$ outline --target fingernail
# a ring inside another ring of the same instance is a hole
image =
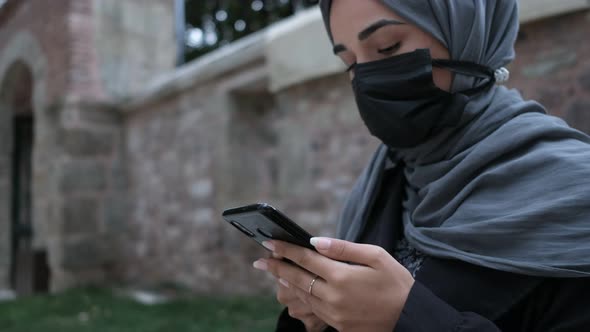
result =
[[[271,242],[267,241],[263,242],[262,241],[262,245],[269,250],[273,252],[275,251],[275,247]]]
[[[258,260],[253,263],[253,267],[260,270],[267,271],[268,269],[268,265],[266,261],[262,260]]]
[[[285,280],[281,278],[280,277],[279,281],[284,287],[288,288],[290,287],[289,282],[288,282]]]
[[[330,248],[331,244],[331,240],[326,238],[321,238],[315,237],[310,240],[311,245],[312,245],[316,248],[322,250],[326,250]]]

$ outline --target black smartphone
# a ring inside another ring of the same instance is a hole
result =
[[[254,204],[225,210],[222,215],[225,220],[244,234],[262,245],[262,242],[270,240],[280,240],[314,250],[316,249],[310,244],[311,235],[293,221],[272,206],[263,204]]]

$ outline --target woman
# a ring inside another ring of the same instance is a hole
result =
[[[265,244],[276,258],[259,260],[253,265],[276,276],[279,284],[278,300],[289,309],[280,318],[277,331],[517,331],[590,331],[590,238],[590,138],[547,114],[541,106],[495,83],[507,80],[507,71],[502,68],[514,58],[513,46],[518,30],[517,0],[333,0],[320,3],[335,52],[347,64],[360,114],[371,133],[383,142],[355,186],[341,216],[339,234],[342,239],[312,238],[316,252],[274,240]],[[296,264],[287,264],[280,259],[285,256]]]

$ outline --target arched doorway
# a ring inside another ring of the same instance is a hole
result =
[[[4,180],[0,179],[4,184],[0,189],[4,198],[4,223],[9,222],[3,227],[8,230],[9,238],[8,253],[9,258],[8,281],[10,287],[20,295],[27,295],[37,292],[44,292],[48,290],[48,272],[46,252],[38,250],[34,250],[32,242],[33,231],[32,202],[32,163],[34,135],[33,90],[34,83],[31,71],[25,63],[18,61],[10,66],[0,85],[0,112],[4,113],[2,117],[6,124],[2,135],[6,142],[4,150],[4,170],[0,176],[4,176]],[[7,220],[6,212],[9,211]]]

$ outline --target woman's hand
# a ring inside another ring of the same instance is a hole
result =
[[[278,282],[277,298],[279,302],[288,308],[288,312],[290,316],[301,321],[304,325],[307,332],[319,332],[323,331],[328,327],[326,323],[319,318],[312,312],[311,308],[308,304],[304,303],[302,299],[298,298],[295,292],[291,288],[285,287],[282,283]]]
[[[280,241],[266,241],[265,246],[277,255],[290,259],[295,265],[276,259],[262,259],[256,262],[256,268],[270,271],[284,286],[293,291],[295,295],[310,307],[312,312],[320,319],[341,332],[356,331],[393,331],[414,282],[410,273],[383,249],[377,246],[358,244],[340,240],[324,238],[315,238],[311,240],[318,252]],[[312,285],[312,279],[318,277]]]
[[[278,302],[284,305],[288,310],[288,314],[292,317],[301,321],[304,325],[307,332],[322,332],[328,327],[327,324],[317,317],[311,310],[309,304],[305,303],[305,299],[300,299],[294,291],[281,283],[279,279],[277,279],[277,298]],[[272,255],[276,260],[281,260],[284,258],[273,252]],[[269,268],[266,266],[261,266],[258,262],[254,266],[265,270]]]

